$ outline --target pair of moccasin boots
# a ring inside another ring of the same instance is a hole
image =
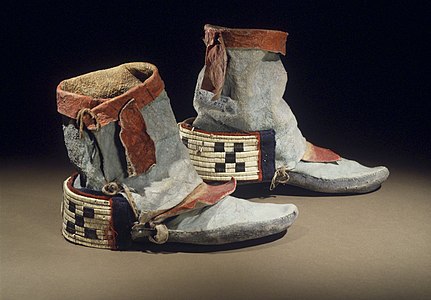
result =
[[[92,247],[112,249],[128,249],[134,242],[149,241],[159,244],[173,242],[210,245],[237,242],[265,237],[286,231],[293,223],[299,214],[294,204],[256,203],[230,196],[238,183],[268,182],[270,190],[280,183],[290,184],[316,191],[331,193],[362,193],[377,189],[390,173],[385,167],[368,168],[356,162],[342,158],[333,152],[313,145],[305,140],[297,126],[296,120],[288,105],[282,98],[288,77],[279,56],[285,53],[287,33],[279,31],[251,29],[232,29],[206,25],[204,29],[206,49],[205,65],[199,75],[193,104],[199,116],[177,124],[162,80],[155,65],[147,63],[129,63],[62,81],[57,88],[58,112],[63,115],[63,130],[68,156],[78,172],[65,181],[62,208],[64,237],[71,242]]]

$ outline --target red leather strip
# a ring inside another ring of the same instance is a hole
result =
[[[205,35],[208,37],[208,42],[206,50],[205,63],[205,67],[206,65],[204,76],[201,87],[203,89],[214,93],[214,99],[218,99],[221,93],[224,84],[227,65],[227,56],[225,47],[221,36],[216,36],[215,32],[210,32]]]
[[[110,230],[113,235],[108,239],[108,243],[111,249],[113,250],[117,250],[117,245],[116,241],[118,234],[115,229],[114,224],[113,209],[113,201],[112,197],[109,201],[110,205],[110,213],[109,230],[108,230],[104,233],[107,234]]]
[[[164,83],[159,74],[157,68],[153,65],[147,64],[152,71],[152,75],[142,83],[130,89],[121,95],[110,99],[97,99],[85,95],[81,95],[62,90],[62,83],[59,84],[57,88],[57,108],[58,112],[75,120],[78,112],[84,108],[90,108],[95,115],[101,127],[115,121],[117,122],[120,111],[127,102],[133,98],[136,102],[139,109],[151,102],[164,90]],[[85,118],[84,121],[88,129],[93,130],[95,129],[95,125],[90,118]]]
[[[62,82],[57,87],[57,111],[61,114],[73,119],[76,119],[78,112],[83,108],[89,108],[91,109],[102,103],[106,99],[95,99],[91,97],[83,95],[76,94],[71,92],[69,92],[62,90]]]
[[[166,219],[170,217],[176,216],[189,211],[213,205],[221,200],[235,191],[236,187],[236,181],[233,177],[230,181],[220,185],[211,185],[204,183],[202,183],[195,188],[181,203],[165,212],[155,217],[153,220],[155,223],[159,223]]]
[[[85,108],[92,110],[84,115],[82,121],[89,130],[94,130],[98,126],[102,127],[112,122],[118,121],[121,114],[121,125],[120,139],[125,149],[126,157],[128,164],[128,172],[130,176],[141,174],[149,169],[155,162],[155,147],[154,143],[146,132],[145,122],[139,110],[157,98],[164,89],[164,84],[155,66],[147,63],[142,63],[142,71],[145,72],[151,71],[151,75],[143,82],[130,89],[126,92],[116,97],[109,99],[95,99],[85,95],[81,95],[62,90],[62,82],[57,86],[57,102],[58,112],[75,120],[79,111]]]
[[[257,136],[258,141],[258,145],[257,146],[259,150],[258,153],[258,172],[259,170],[258,178],[258,182],[261,182],[263,178],[262,165],[262,160],[261,143],[261,139],[260,132]]]
[[[118,120],[119,112],[128,101],[133,98],[139,110],[157,98],[164,88],[164,84],[156,69],[155,69],[152,76],[139,85],[129,90],[125,93],[117,97],[105,101],[91,110],[95,113],[100,126],[103,126]],[[87,124],[89,129],[94,129],[91,124]]]
[[[125,149],[126,158],[129,176],[135,176],[146,172],[150,167],[156,163],[155,149],[155,145],[151,138],[146,131],[146,125],[138,106],[135,100],[130,100],[121,111],[119,125],[121,127],[120,134],[120,139]]]
[[[235,29],[216,26],[208,24],[204,26],[205,34],[205,40],[206,45],[209,45],[216,34],[217,33],[221,35],[226,48],[240,48],[259,49],[277,53],[286,54],[286,44],[288,33],[274,30],[256,29]]]
[[[302,159],[303,161],[314,162],[334,162],[340,160],[341,158],[340,156],[331,150],[319,147],[312,144],[308,142],[306,142],[306,150]]]

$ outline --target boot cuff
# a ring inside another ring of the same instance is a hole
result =
[[[136,102],[139,109],[151,102],[161,93],[164,88],[164,84],[159,74],[156,66],[148,63],[141,63],[137,62],[124,64],[113,68],[92,72],[87,74],[62,81],[57,88],[57,104],[58,112],[72,119],[76,119],[78,112],[84,108],[90,109],[97,116],[101,126],[106,125],[118,119],[119,112],[124,106],[128,102],[133,98]]]
[[[164,90],[164,84],[155,66],[148,63],[135,62],[123,64],[113,68],[97,71],[62,81],[57,88],[57,106],[58,112],[67,117],[75,120],[76,126],[79,130],[79,135],[82,139],[84,130],[97,131],[107,125],[118,121],[120,129],[119,136],[124,149],[127,165],[127,172],[129,176],[136,176],[149,170],[155,163],[155,144],[146,131],[146,123],[140,111],[143,107],[154,101]],[[118,176],[113,176],[110,180]]]
[[[214,39],[218,39],[218,35],[222,36],[223,41],[226,48],[242,48],[259,49],[277,53],[286,54],[286,42],[288,33],[280,31],[260,29],[234,29],[222,27],[207,24],[204,26],[205,36],[204,41],[207,46],[213,44]]]

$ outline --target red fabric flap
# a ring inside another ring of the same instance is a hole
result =
[[[337,154],[329,149],[319,147],[314,145],[309,142],[306,142],[306,150],[302,159],[303,161],[314,162],[334,162],[339,160],[342,158]]]

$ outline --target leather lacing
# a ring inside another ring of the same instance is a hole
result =
[[[137,221],[139,219],[139,215],[137,207],[134,199],[130,189],[127,185],[123,184],[119,184],[115,182],[109,182],[102,187],[102,192],[109,196],[113,196],[122,192],[126,195],[126,199],[131,207]],[[148,239],[152,242],[158,244],[162,244],[166,243],[169,237],[169,232],[165,224],[156,224],[151,221],[147,223],[149,227],[145,232],[148,233]],[[144,224],[136,222],[135,226],[140,226],[144,225]]]
[[[79,127],[79,135],[81,139],[82,137],[82,133],[84,129],[84,117],[87,115],[89,115],[95,123],[96,129],[96,131],[100,129],[100,123],[98,122],[96,114],[89,108],[82,108],[82,109],[78,111],[76,119]]]
[[[275,189],[278,184],[287,184],[290,178],[287,168],[285,166],[281,166],[283,167],[278,168],[274,174],[274,175],[271,181],[270,190],[271,190]]]

